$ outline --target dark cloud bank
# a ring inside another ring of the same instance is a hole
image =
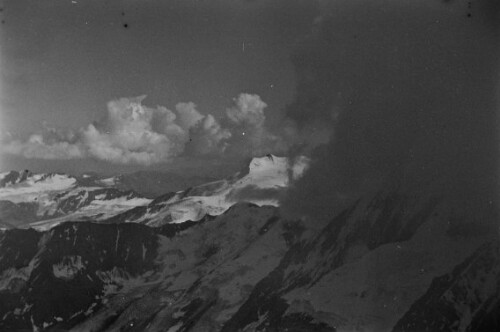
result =
[[[304,147],[319,140],[312,135],[329,136],[328,144],[317,144],[312,153],[313,162],[307,174],[297,182],[284,203],[288,215],[307,215],[315,219],[329,218],[348,203],[372,191],[395,186],[406,192],[422,191],[448,197],[459,206],[470,206],[470,201],[480,201],[489,206],[497,206],[498,133],[498,71],[499,65],[498,2],[491,0],[467,1],[339,1],[328,3],[324,16],[318,18],[310,35],[302,40],[293,58],[298,78],[296,98],[286,112],[302,135]]]

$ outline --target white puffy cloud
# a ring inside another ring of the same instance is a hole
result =
[[[177,104],[174,112],[162,106],[150,107],[141,104],[147,96],[141,96],[110,101],[107,105],[107,112],[104,118],[77,131],[57,129],[44,124],[42,132],[32,135],[25,141],[11,139],[1,144],[3,153],[19,155],[29,158],[56,159],[92,158],[120,164],[131,164],[148,165],[171,161],[182,154],[194,157],[226,157],[259,155],[277,151],[283,140],[269,133],[264,125],[266,118],[263,110],[268,106],[258,95],[240,94],[231,108],[227,109],[225,115],[220,122],[212,114],[204,115],[198,111],[195,104],[191,102]]]
[[[234,105],[230,108],[226,110],[227,120],[227,125],[233,134],[228,144],[228,153],[249,156],[262,155],[273,152],[278,153],[283,152],[286,148],[286,144],[282,138],[272,134],[266,129],[265,124],[266,117],[264,111],[267,106],[265,102],[261,100],[261,96],[243,93],[234,99]]]
[[[26,158],[49,159],[59,159],[64,160],[82,158],[85,154],[81,145],[67,142],[66,141],[54,142],[47,142],[42,135],[36,134],[32,134],[26,142],[23,142],[19,140],[14,140],[2,145],[2,152],[10,154],[20,155]]]
[[[141,103],[145,96],[135,98],[124,98],[108,103],[108,114],[104,121],[95,125],[91,124],[81,132],[81,140],[87,148],[89,156],[102,160],[124,164],[133,163],[145,165],[162,162],[167,162],[183,152],[185,142],[187,138],[187,132],[176,123],[176,114],[164,107],[150,108],[145,106]]]
[[[195,126],[189,130],[190,140],[186,147],[186,152],[191,155],[196,155],[209,156],[220,155],[224,153],[229,143],[228,142],[232,135],[230,130],[222,128],[213,116],[209,114],[201,119]]]
[[[239,97],[234,99],[235,105],[226,111],[228,118],[234,124],[256,129],[262,128],[265,120],[264,110],[268,105],[260,99],[261,96],[243,93],[238,96]]]
[[[196,106],[192,101],[187,103],[179,103],[175,106],[178,116],[178,122],[180,126],[186,130],[194,126],[205,117],[205,116],[200,113],[196,110]]]
[[[61,129],[50,126],[46,123],[42,123],[43,133],[32,134],[25,142],[18,139],[9,132],[5,132],[0,138],[0,150],[2,153],[20,155],[26,158],[49,159],[59,159],[64,160],[81,158],[85,156],[85,148],[78,142],[77,134],[73,131],[69,129]]]

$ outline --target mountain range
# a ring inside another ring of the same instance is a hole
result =
[[[69,220],[101,220],[136,206],[148,204],[151,200],[131,190],[125,190],[117,189],[111,181],[92,179],[85,176],[79,178],[65,174],[48,173],[44,174],[33,174],[27,170],[21,172],[13,171],[0,174],[0,226],[7,228],[24,226],[39,222],[49,222],[53,224]]]
[[[62,174],[36,175],[28,172],[2,173],[0,197],[17,211],[29,205],[30,221],[20,214],[3,214],[0,237],[0,331],[362,331],[495,331],[500,329],[500,246],[497,229],[478,229],[470,232],[468,216],[458,228],[449,199],[438,195],[414,193],[397,188],[385,188],[365,195],[337,213],[335,217],[311,228],[305,219],[283,217],[279,204],[288,187],[309,167],[307,158],[289,159],[270,155],[252,160],[247,170],[228,178],[174,192],[167,192],[153,199],[115,187],[116,178],[83,180]],[[470,211],[476,219],[497,218],[487,211]]]

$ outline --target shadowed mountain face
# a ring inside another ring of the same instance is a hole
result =
[[[464,330],[477,331],[495,330],[499,328],[499,316],[500,285],[499,281],[500,255],[497,237],[452,239],[431,222],[440,223],[437,201],[429,201],[413,211],[407,197],[389,195],[383,198],[378,196],[366,206],[361,202],[344,211],[328,224],[320,233],[308,240],[297,243],[285,254],[278,267],[256,285],[247,300],[223,327],[221,331],[296,331],[351,331],[359,329],[373,331],[460,331]],[[438,245],[432,245],[432,241],[443,241]]]
[[[352,331],[358,329],[374,331],[417,331],[445,327],[452,331],[498,330],[500,291],[500,257],[496,235],[481,233],[465,235],[450,228],[450,218],[445,199],[437,197],[418,197],[395,192],[385,191],[359,200],[319,229],[312,230],[297,222],[282,220],[275,208],[239,203],[217,217],[154,228],[134,223],[121,224],[65,223],[45,232],[30,230],[6,230],[0,237],[0,330],[95,331],[312,331]]]
[[[0,180],[0,188],[6,187],[8,185],[17,184],[15,183],[20,183],[26,180],[28,176],[33,175],[27,170],[26,170],[18,172],[19,171],[11,171],[3,175],[3,176]]]
[[[414,303],[408,311],[397,323],[392,331],[420,331],[424,330],[451,331],[468,329],[472,331],[496,331],[500,326],[500,249],[498,241],[494,241],[485,244],[480,247],[468,258],[449,273],[434,279],[426,293]]]
[[[192,224],[175,225],[154,229],[137,224],[109,225],[102,225],[91,223],[66,223],[47,232],[38,232],[31,229],[25,230],[6,230],[0,237],[0,247],[2,251],[0,258],[0,272],[2,289],[0,293],[3,319],[0,324],[3,330],[30,329],[34,326],[50,325],[54,322],[64,322],[63,327],[68,327],[85,318],[86,311],[99,305],[106,287],[121,286],[112,282],[113,278],[133,278],[155,268],[158,249],[158,236],[171,236]]]
[[[0,201],[0,227],[10,228],[14,228],[37,220],[36,212],[37,208],[36,204],[26,202],[14,203],[10,201]]]
[[[199,306],[206,307],[205,301],[216,301],[218,291],[214,288],[200,298],[194,290],[203,282],[221,284],[233,275],[248,279],[247,292],[249,287],[264,275],[266,271],[250,265],[251,260],[275,263],[286,247],[286,242],[277,226],[279,219],[274,208],[262,208],[245,204],[235,206],[219,219],[168,225],[156,228],[133,223],[125,224],[65,223],[45,232],[17,229],[4,231],[0,238],[0,283],[1,315],[0,330],[12,331],[26,329],[55,327],[63,330],[84,322],[100,310],[106,313],[106,319],[95,324],[107,326],[115,319],[128,319],[128,314],[121,315],[122,311],[133,310],[138,299],[137,294],[150,294],[145,299],[161,302],[164,309],[172,305],[171,297],[180,297],[177,306],[191,308],[194,316],[198,315]],[[268,233],[273,233],[273,237],[268,242],[278,239],[277,243],[269,243],[268,258],[263,255],[261,246],[254,246]],[[240,295],[230,293],[238,288],[234,285],[226,293],[228,301],[237,301]],[[253,250],[258,252],[251,257],[241,258]],[[212,293],[210,300],[204,296]],[[142,314],[152,315],[151,310]],[[224,295],[220,300],[222,305]]]

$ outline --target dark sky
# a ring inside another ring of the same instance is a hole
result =
[[[240,93],[256,94],[268,105],[266,109],[267,125],[273,126],[287,103],[291,102],[295,86],[294,70],[290,60],[290,54],[298,38],[309,31],[312,22],[318,13],[314,1],[195,1],[188,0],[148,1],[50,1],[11,0],[2,2],[0,34],[1,42],[1,128],[3,136],[22,141],[45,126],[77,130],[106,116],[108,102],[119,98],[148,95],[142,104],[153,107],[160,105],[172,110],[178,102],[194,102],[199,112],[221,118]],[[84,158],[84,162],[52,161],[3,154],[1,168],[61,168],[88,167],[106,168],[110,165]],[[144,168],[140,164],[131,168]]]

